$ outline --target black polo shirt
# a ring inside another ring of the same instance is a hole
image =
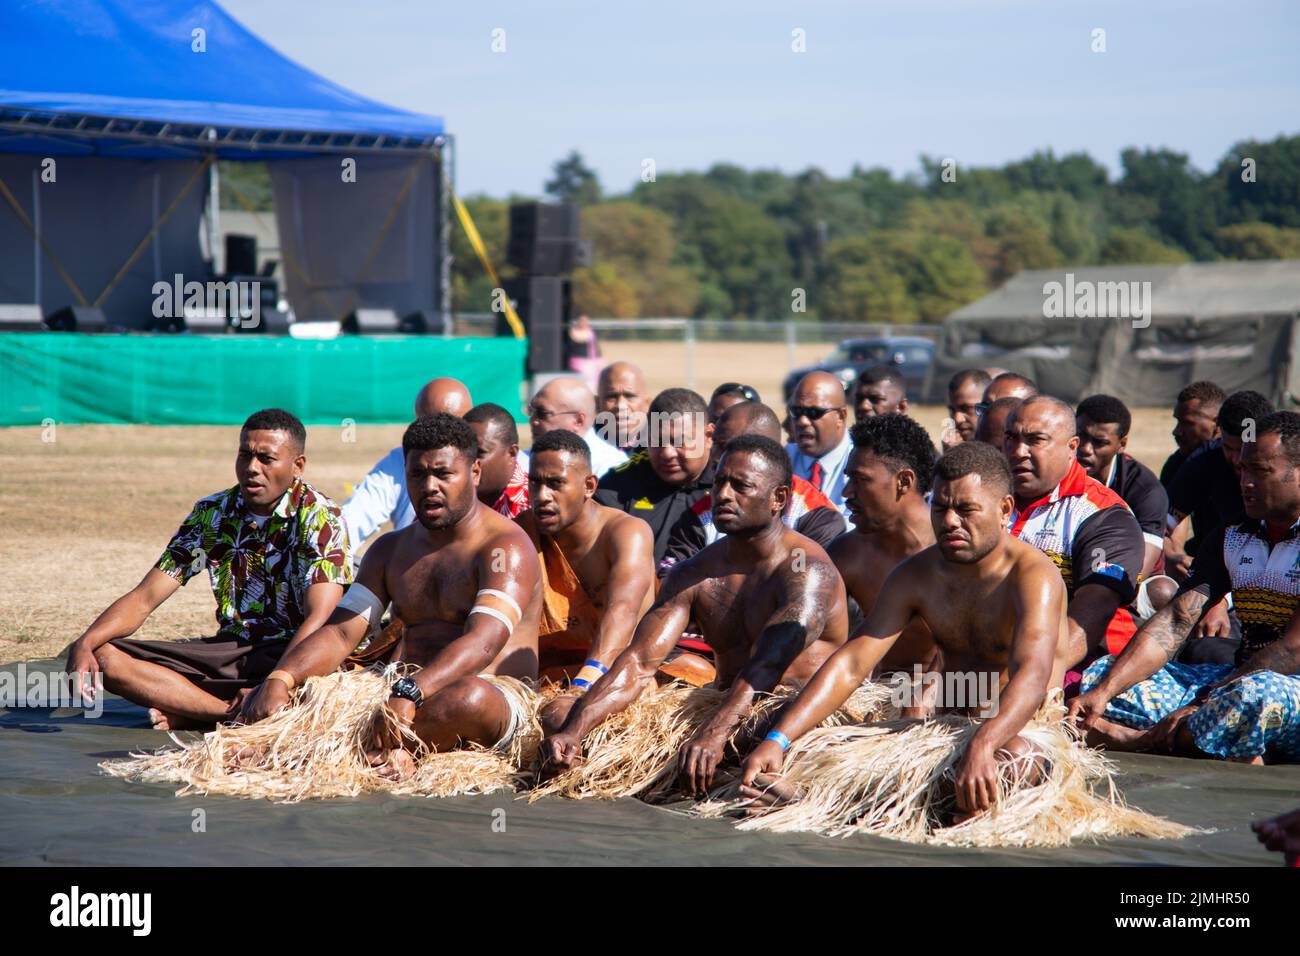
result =
[[[1217,439],[1203,445],[1189,457],[1175,477],[1169,494],[1170,509],[1191,516],[1193,537],[1188,541],[1186,548],[1188,554],[1195,555],[1200,541],[1220,524],[1241,522],[1246,519],[1238,476],[1223,454],[1221,441]]]
[[[595,497],[598,503],[640,517],[650,525],[654,538],[654,558],[657,565],[666,552],[672,529],[700,498],[710,493],[714,478],[714,468],[711,462],[698,478],[683,485],[672,486],[662,481],[651,467],[647,452],[641,451],[632,455],[628,461],[609,470],[601,478]]]
[[[1129,507],[1141,528],[1145,542],[1157,548],[1162,548],[1164,531],[1169,508],[1169,498],[1156,476],[1150,469],[1127,454],[1120,453],[1114,460],[1108,487],[1117,493]]]

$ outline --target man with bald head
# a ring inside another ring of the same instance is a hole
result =
[[[1136,632],[1134,621],[1126,606],[1134,600],[1144,557],[1144,542],[1140,525],[1118,494],[1088,475],[1078,461],[1075,412],[1068,404],[1047,395],[1025,399],[1007,418],[1003,449],[1012,472],[1015,507],[1011,517],[1010,534],[1042,550],[1056,564],[1066,584],[1071,661],[1076,665],[1067,679],[1067,689],[1076,684],[1083,667],[1108,653],[1117,655]]]
[[[570,377],[559,377],[548,382],[533,396],[528,411],[534,441],[550,430],[559,428],[576,434],[585,441],[590,451],[592,472],[599,478],[607,471],[627,461],[628,456],[601,437],[596,430],[596,397],[581,379]],[[521,453],[521,463],[524,470],[528,469],[528,454]]]
[[[400,530],[415,522],[415,512],[406,489],[405,476],[405,458],[401,446],[393,449],[373,467],[342,506],[342,512],[353,548],[357,549],[386,523],[391,522],[394,531]],[[413,413],[417,419],[437,413],[461,416],[474,406],[469,391],[464,384],[454,378],[440,377],[427,382],[416,394]]]
[[[851,441],[848,434],[846,398],[843,385],[838,377],[823,371],[813,371],[801,379],[788,406],[789,427],[793,441],[787,448],[795,475],[806,480],[828,497],[847,519],[847,507],[844,494],[845,470],[851,449]]]
[[[597,431],[606,440],[628,454],[646,447],[645,431],[648,411],[651,398],[647,390],[644,374],[639,367],[629,362],[615,361],[602,369],[598,382],[597,405]]]
[[[1035,382],[1027,377],[1013,372],[1002,372],[994,377],[987,386],[984,392],[982,403],[987,406],[1003,398],[1010,398],[1027,399],[1038,395],[1039,391]]]
[[[786,526],[814,540],[824,548],[846,531],[846,524],[842,514],[828,498],[803,478],[794,476],[790,500],[782,517]],[[666,551],[659,563],[658,574],[662,578],[678,563],[688,560],[724,534],[714,522],[712,512],[713,499],[710,493],[700,498],[679,518],[669,534]],[[760,435],[780,444],[781,428],[776,412],[761,402],[744,401],[727,408],[715,423],[711,457],[715,469],[728,441],[741,435]]]
[[[415,405],[416,418],[424,417],[438,413],[443,413],[461,417],[474,406],[469,391],[465,385],[455,378],[441,377],[430,381],[418,393]]]

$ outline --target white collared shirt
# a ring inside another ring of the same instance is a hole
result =
[[[844,489],[847,482],[846,472],[847,462],[852,450],[852,441],[847,429],[840,443],[820,458],[815,458],[800,451],[797,444],[792,443],[785,447],[790,459],[794,473],[800,477],[810,481],[814,463],[820,463],[822,471],[820,489],[845,516],[849,517],[844,496]]]
[[[354,551],[386,522],[391,521],[395,531],[414,523],[415,515],[405,484],[405,462],[403,450],[400,446],[393,449],[371,469],[342,506],[342,512]]]

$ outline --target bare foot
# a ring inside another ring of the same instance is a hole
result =
[[[186,730],[209,730],[216,726],[214,722],[205,722],[174,714],[167,713],[157,708],[150,708],[148,713],[153,729],[163,731]]]
[[[1106,748],[1118,751],[1135,751],[1145,749],[1150,746],[1149,732],[1134,729],[1103,719],[1097,719],[1087,730],[1085,741],[1089,746]]]

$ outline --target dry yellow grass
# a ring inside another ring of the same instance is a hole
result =
[[[234,483],[233,469],[238,427],[59,426],[51,443],[39,428],[0,428],[0,662],[56,656],[114,599],[135,585],[151,566],[195,500]],[[354,442],[347,442],[342,428],[322,426],[309,427],[307,481],[338,500],[400,439],[403,425],[357,427]],[[768,401],[779,407],[780,381],[788,368],[785,346],[748,343],[700,343],[696,355],[696,389],[706,393],[729,378],[753,384]],[[138,633],[156,639],[202,636],[214,631],[213,602],[205,577],[197,577],[167,602]],[[644,367],[652,390],[686,383],[685,352],[679,343],[609,343],[604,346],[606,360],[625,358]],[[1129,451],[1155,469],[1173,448],[1168,410],[1136,412]],[[912,411],[937,440],[944,409],[920,406]],[[795,360],[808,363],[829,352],[829,346],[800,346]]]

